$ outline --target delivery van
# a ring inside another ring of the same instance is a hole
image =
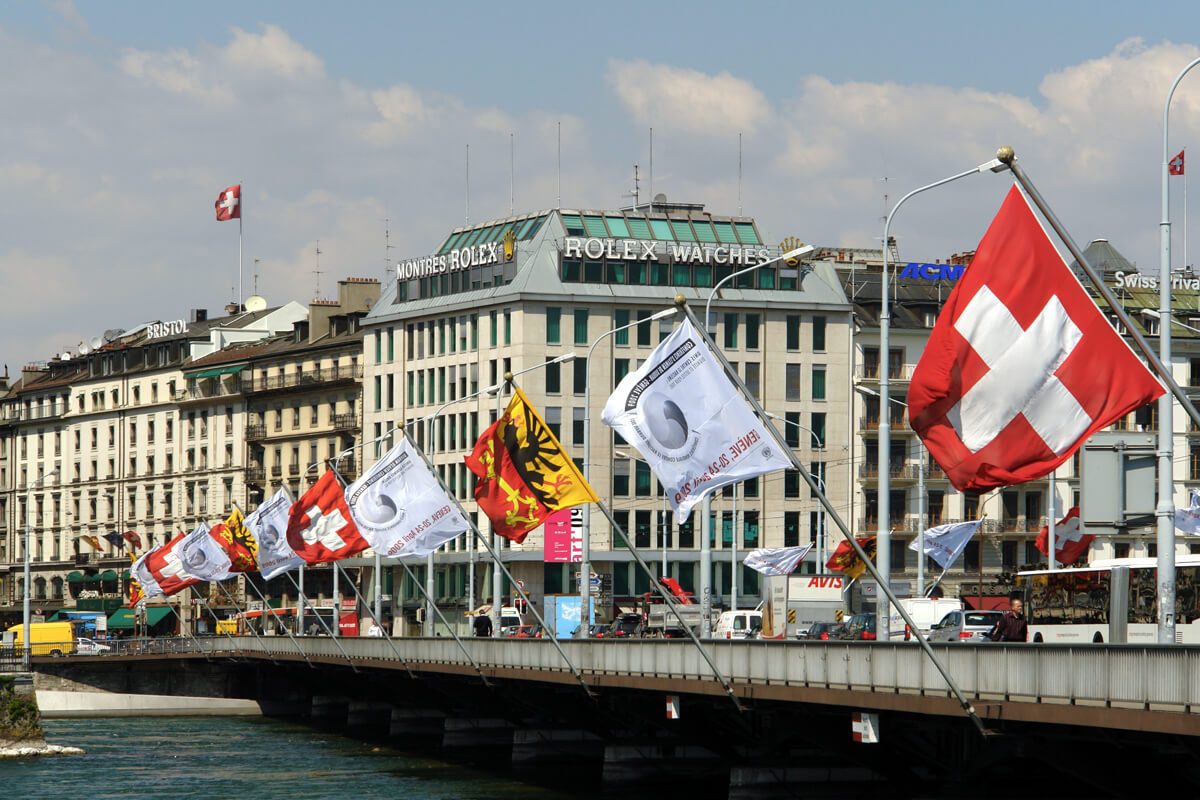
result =
[[[962,609],[962,603],[959,599],[914,597],[915,598],[903,598],[898,601],[917,625],[922,635],[927,637],[932,626],[937,623],[948,613]],[[907,626],[896,607],[892,605],[889,626],[891,640],[915,641],[911,631],[907,630]]]
[[[76,645],[75,625],[71,622],[64,621],[60,622],[52,622],[30,623],[31,655],[69,656],[75,651]],[[20,624],[9,628],[9,631],[14,633],[14,644],[19,651],[25,648],[23,637],[24,626]]]
[[[716,639],[737,639],[756,638],[762,627],[762,612],[757,610],[739,610],[735,611],[725,611],[720,614],[713,635]]]

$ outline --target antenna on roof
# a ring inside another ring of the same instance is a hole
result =
[[[651,126],[649,130],[649,194],[651,198],[650,203],[650,211],[653,211],[654,198],[653,185],[653,127]],[[636,176],[636,167],[635,174]]]
[[[469,142],[466,146],[465,167],[465,210],[464,225],[469,225]]]
[[[561,208],[561,121],[557,121],[557,176],[558,180],[557,185],[557,193],[556,208]]]
[[[743,212],[742,197],[742,179],[743,175],[742,158],[742,133],[740,130],[738,133],[738,215],[742,216]]]
[[[632,191],[623,195],[627,197],[631,196],[634,200],[634,207],[636,208],[639,204],[640,189],[639,166],[635,161],[634,168],[634,185]]]
[[[510,217],[514,215],[514,210],[515,206],[514,201],[515,165],[515,157],[514,134],[510,131]]]
[[[258,295],[257,282],[259,275],[257,271],[253,274],[254,288],[254,294]],[[262,259],[255,257],[253,260],[256,266]]]
[[[319,246],[319,240],[317,240],[315,250],[316,262],[316,266],[313,272],[315,279],[314,300],[319,299],[320,297],[320,277],[322,272],[319,267],[319,257],[322,253],[322,252]]]
[[[385,282],[391,276],[390,250],[394,249],[390,242],[390,231],[389,227],[390,219],[385,217],[385,272],[384,276]]]

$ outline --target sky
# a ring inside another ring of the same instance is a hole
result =
[[[216,312],[238,294],[238,226],[214,221],[213,203],[228,185],[243,184],[244,294],[258,293],[272,305],[332,296],[339,277],[384,277],[387,262],[429,254],[460,224],[517,214],[558,205],[557,138],[561,127],[561,204],[568,208],[615,208],[632,203],[635,162],[643,201],[650,191],[650,131],[653,127],[653,192],[729,214],[740,208],[775,240],[791,237],[820,246],[879,247],[885,211],[911,189],[983,163],[1008,144],[1079,244],[1105,237],[1137,265],[1158,269],[1163,103],[1174,76],[1200,54],[1200,6],[1194,3],[1026,2],[995,4],[932,2],[611,2],[578,8],[559,3],[209,2],[202,4],[9,1],[0,6],[0,196],[4,197],[0,229],[0,360],[14,372],[115,328],[186,317],[193,307]],[[1012,180],[989,171],[907,202],[891,225],[903,260],[932,261],[975,247]],[[1194,141],[1200,126],[1199,68],[1182,81],[1171,105],[1171,155]],[[1183,179],[1172,180],[1175,264],[1183,265]]]

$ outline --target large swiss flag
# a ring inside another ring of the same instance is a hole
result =
[[[241,185],[237,184],[223,189],[215,203],[216,221],[225,221],[241,218],[241,200],[240,195]]]
[[[940,315],[913,376],[908,395],[911,424],[955,487],[961,490],[983,490],[1041,478],[1069,458],[1088,436],[1164,393],[1164,389],[1112,327],[1054,248],[1023,195],[1013,186]]]
[[[358,554],[369,547],[367,540],[362,537],[350,514],[342,488],[331,471],[327,471],[291,508],[286,536],[288,546],[309,565],[340,560]]]

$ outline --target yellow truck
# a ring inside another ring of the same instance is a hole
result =
[[[75,624],[66,620],[61,622],[43,622],[30,624],[30,638],[33,655],[43,655],[60,656],[73,654],[76,646]],[[9,632],[14,633],[14,644],[19,653],[24,647],[23,637],[24,629],[23,623],[9,628]]]

